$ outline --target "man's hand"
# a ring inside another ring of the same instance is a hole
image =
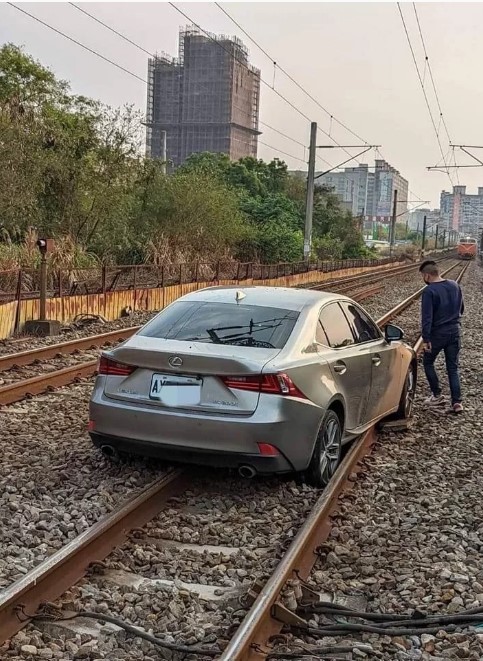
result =
[[[431,342],[423,342],[423,351],[426,352],[430,352],[432,349]]]

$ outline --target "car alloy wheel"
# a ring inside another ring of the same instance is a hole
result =
[[[394,414],[393,418],[399,420],[409,419],[411,416],[413,406],[415,398],[417,381],[416,370],[412,364],[408,369],[408,370],[401,395],[398,411]]]
[[[341,425],[339,418],[334,411],[329,410],[324,418],[319,431],[312,459],[307,475],[307,481],[314,486],[324,488],[329,482],[336,470],[340,460],[342,432]]]
[[[416,390],[416,381],[414,371],[412,366],[408,371],[406,379],[405,396],[405,417],[409,418],[411,415],[414,402]]]

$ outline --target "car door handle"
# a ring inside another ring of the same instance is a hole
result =
[[[346,363],[339,362],[334,365],[334,371],[339,374],[342,374],[346,372],[347,368],[345,364]]]
[[[381,359],[379,355],[374,355],[372,358],[372,362],[375,366],[379,366],[381,363]]]

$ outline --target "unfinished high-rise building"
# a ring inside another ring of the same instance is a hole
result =
[[[257,157],[257,145],[260,89],[260,72],[249,64],[247,50],[239,39],[213,35],[208,36],[191,27],[180,31],[179,44],[179,57],[175,59],[162,55],[149,59],[148,68],[147,112],[147,133],[146,152],[149,157],[162,158],[162,135],[166,131],[166,150],[168,163],[173,167],[180,166],[192,153],[207,152],[219,152],[227,154],[233,160],[248,156]]]

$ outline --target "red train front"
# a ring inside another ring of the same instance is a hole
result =
[[[457,246],[457,254],[460,259],[475,259],[477,252],[477,240],[469,237],[460,240]]]

